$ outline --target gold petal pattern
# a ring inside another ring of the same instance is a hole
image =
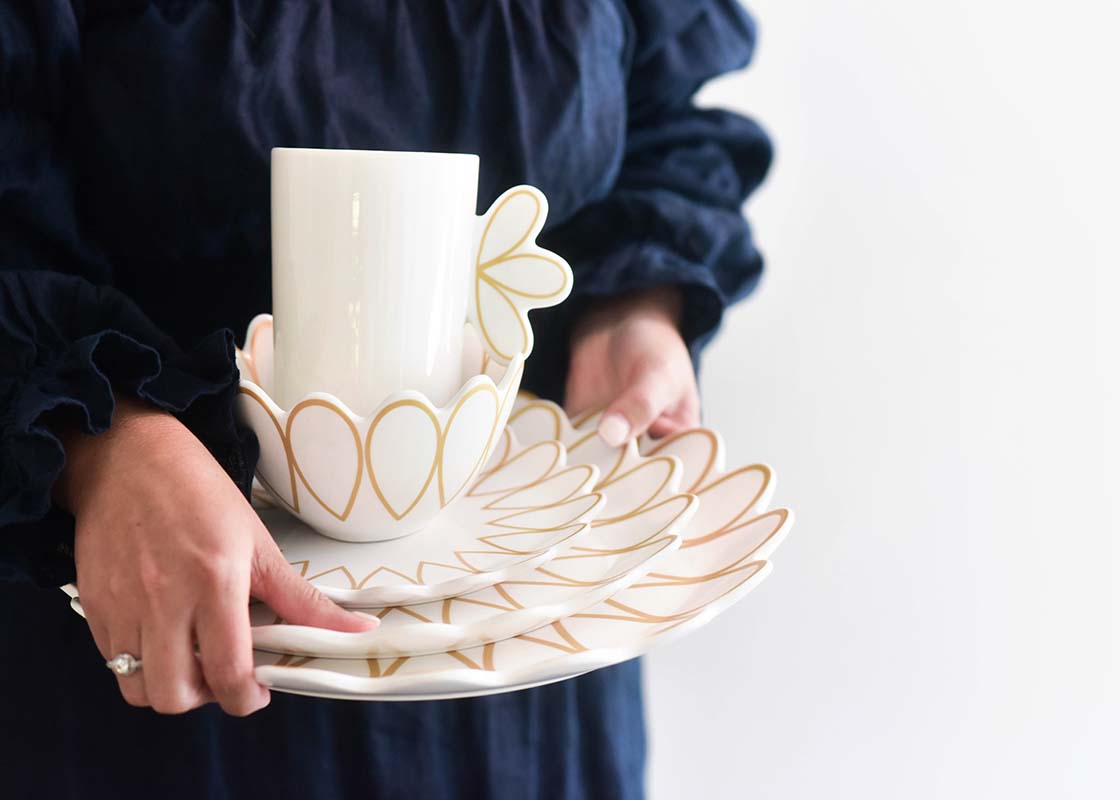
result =
[[[533,336],[528,317],[528,310],[556,305],[569,295],[572,282],[571,268],[561,257],[536,245],[535,240],[547,215],[547,203],[543,195],[533,187],[519,185],[502,194],[483,218],[475,265],[475,288],[471,322],[478,330],[489,354],[499,362],[506,363],[519,354],[527,357],[532,352]]]

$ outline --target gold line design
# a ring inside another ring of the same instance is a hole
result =
[[[555,501],[561,503],[593,488],[592,479],[594,472],[593,466],[588,463],[565,468],[554,473],[534,484],[516,489],[513,493],[492,501],[483,506],[484,510],[507,511],[522,511],[540,508],[540,504],[533,504],[518,506],[505,505],[514,496],[536,490],[547,483],[559,483],[570,475],[577,477],[578,481],[567,494]],[[581,473],[583,478],[578,477]]]
[[[281,504],[290,508],[298,514],[300,510],[295,471],[293,467],[293,459],[289,442],[278,420],[266,403],[258,396],[256,392],[241,385],[238,390],[239,394],[249,397],[259,405],[272,422],[284,449],[289,475],[292,501],[290,505],[285,501],[280,493],[276,491],[262,475],[259,466],[255,474],[262,484]]]
[[[600,480],[595,489],[601,491],[623,480],[644,470],[652,469],[662,466],[666,467],[664,476],[658,486],[651,492],[647,498],[629,512],[613,517],[597,518],[593,524],[600,526],[610,524],[618,520],[629,518],[649,506],[661,492],[670,482],[675,474],[674,463],[670,457],[653,457],[620,474],[612,474],[613,476],[605,480]]]
[[[585,411],[571,419],[571,425],[574,430],[579,431],[586,422],[598,414],[599,414],[605,410],[605,406],[601,407],[598,407]]]
[[[702,489],[701,493],[719,485],[728,478],[754,469],[763,472],[762,486],[730,523],[724,524],[719,530],[700,537],[697,543],[707,542],[767,519],[774,518],[776,525],[746,553],[738,556],[720,568],[700,576],[682,576],[653,572],[628,589],[667,589],[710,582],[739,574],[745,576],[715,597],[709,598],[698,606],[667,615],[653,614],[609,597],[601,604],[616,609],[618,613],[576,613],[571,618],[606,620],[643,625],[666,625],[652,632],[651,636],[659,636],[687,622],[736,592],[759,575],[769,563],[764,560],[749,560],[785,528],[789,520],[789,511],[784,508],[774,509],[746,520],[741,520],[765,493],[771,478],[770,470],[763,465],[750,465],[721,475]],[[562,639],[562,643],[540,638],[532,632],[520,635],[516,639],[572,654],[589,650],[565,627],[563,619],[548,626]],[[718,452],[718,441],[712,432],[702,430],[686,432],[657,443],[646,455],[654,455],[676,439],[699,432],[706,434],[711,446],[704,469],[688,488],[691,493],[701,487],[716,463]],[[494,644],[484,647],[482,665],[457,652],[448,654],[470,668],[493,670]],[[501,583],[494,586],[511,605],[519,605]],[[560,556],[557,560],[565,558],[595,557],[601,554],[590,552]],[[449,620],[450,600],[445,602],[445,621]],[[679,495],[657,504],[654,508],[676,499]],[[456,598],[461,602],[485,603]],[[538,568],[541,573],[550,574],[549,570]],[[643,541],[648,545],[650,537]]]
[[[593,588],[613,582],[630,573],[634,565],[622,564],[622,572],[616,572],[604,577],[592,580],[578,580],[541,567],[537,568],[537,572],[555,579],[554,581],[508,581],[503,585],[536,585],[562,587],[580,587]],[[651,540],[614,551],[582,554],[579,558],[588,558],[621,560],[620,556],[644,550],[652,550],[651,557],[668,547],[677,537],[670,535],[659,539]]]
[[[512,426],[522,416],[530,411],[536,411],[543,410],[553,417],[553,433],[549,438],[557,440],[561,439],[563,430],[559,415],[552,405],[540,404],[531,400],[525,406],[512,412],[509,418],[508,424]],[[529,394],[523,391],[519,394],[525,395]]]
[[[612,598],[604,601],[604,605],[608,605],[619,610],[620,614],[582,612],[571,616],[575,618],[586,619],[598,619],[645,624],[656,624],[675,621],[695,615],[735,590],[760,572],[768,562],[764,561],[754,561],[718,573],[713,577],[704,576],[688,581],[671,584],[674,588],[686,584],[696,584],[708,582],[734,574],[749,571],[743,579],[714,598],[703,600],[699,606],[668,615],[657,615],[623,603]]]
[[[435,474],[442,434],[438,418],[428,406],[414,399],[403,399],[392,403],[380,411],[372,421],[366,435],[364,453],[370,482],[374,491],[389,514],[397,521],[409,514],[419,503],[426,493]],[[420,410],[431,423],[435,434],[437,456],[433,460],[422,486],[419,491],[403,511],[398,512],[384,494],[377,480],[373,463],[371,446],[375,431],[383,418],[395,410],[403,407],[414,407]]]
[[[290,411],[287,418],[284,436],[288,444],[287,450],[291,463],[304,486],[316,501],[329,513],[340,521],[344,521],[348,518],[357,498],[361,483],[362,472],[361,437],[357,427],[347,414],[333,404],[321,399],[308,399],[300,402]],[[353,436],[357,461],[357,468],[350,494],[343,510],[339,512],[329,506],[318,494],[310,484],[303,472],[291,443],[291,433],[294,421],[305,408],[318,407],[327,409],[344,421]]]
[[[687,494],[676,494],[655,503],[642,508],[632,510],[615,518],[613,524],[620,523],[649,512],[671,503],[676,503],[685,500],[685,506],[674,518],[672,523],[690,507],[696,502],[696,496]],[[619,552],[615,550],[605,550],[584,546],[573,546],[571,550],[583,553],[608,553]],[[646,537],[640,544],[647,542],[664,531],[667,525],[660,530]]]
[[[447,598],[440,602],[440,623],[454,625],[452,607],[458,603],[492,609],[502,612],[511,612],[524,609],[523,605],[509,593],[509,586],[530,585],[593,589],[608,585],[627,575],[633,565],[612,564],[614,572],[595,580],[583,581],[557,574],[543,568],[536,570],[542,574],[553,577],[555,581],[511,581],[491,586],[506,604],[464,596]],[[582,554],[576,558],[609,558],[617,562],[619,555],[642,549],[655,549],[650,558],[672,544],[678,537],[673,534],[661,538],[608,553]],[[376,615],[381,619],[394,612],[410,617],[423,624],[432,624],[436,621],[409,606],[394,606],[381,609]],[[399,657],[399,666],[408,660],[409,656]],[[670,523],[676,522],[683,513],[683,509]],[[372,667],[377,659],[369,659]],[[371,677],[379,677],[371,671]],[[459,661],[466,663],[463,656]]]
[[[371,486],[382,506],[395,521],[399,521],[413,511],[427,493],[434,475],[437,480],[441,508],[448,504],[471,483],[489,455],[494,444],[499,422],[516,395],[515,388],[525,365],[521,361],[512,375],[504,374],[498,383],[508,383],[503,394],[495,382],[490,379],[474,387],[458,399],[448,418],[447,426],[441,426],[435,413],[425,404],[413,399],[400,400],[381,410],[371,422],[363,446],[362,437],[350,416],[341,408],[326,400],[316,398],[300,401],[287,415],[286,425],[282,426],[279,420],[254,386],[240,386],[238,391],[257,403],[271,420],[281,441],[288,467],[292,501],[289,505],[262,474],[258,466],[257,477],[266,490],[284,506],[299,514],[298,482],[302,484],[323,509],[341,522],[347,520],[357,500],[363,473],[368,468]],[[389,502],[377,480],[372,459],[371,444],[376,428],[388,413],[405,406],[414,406],[427,416],[436,434],[436,450],[423,487],[403,511],[399,511]],[[291,433],[295,417],[306,408],[316,406],[328,409],[345,422],[355,437],[358,464],[355,481],[345,506],[341,511],[329,506],[311,485],[298,461],[291,442]],[[494,401],[494,411],[489,433],[484,446],[461,484],[449,493],[445,484],[443,456],[447,439],[458,415],[469,399],[480,392],[488,393]],[[267,319],[257,325],[247,343],[249,351],[240,351],[246,364],[251,367],[253,377],[259,378],[254,359],[260,331],[272,329],[272,321]],[[507,438],[506,451],[508,456],[509,443]]]
[[[479,537],[479,541],[491,544],[490,539],[532,533],[554,531],[575,523],[589,513],[601,503],[603,495],[596,492],[588,493],[550,504],[537,506],[528,511],[518,511],[487,521],[489,525],[509,530],[511,533],[492,534],[485,537]],[[547,524],[542,527],[506,523],[519,517],[523,517],[545,510],[563,508],[573,505],[575,512],[571,517],[559,522]]]
[[[740,563],[751,559],[784,529],[789,517],[789,509],[777,508],[723,529],[705,541],[710,541],[722,536],[772,518],[776,521],[776,525],[756,546],[730,564],[703,576],[682,576],[659,572],[651,572],[640,582],[635,584],[633,588],[655,585],[649,579],[657,579],[657,585],[686,584],[709,578],[717,577]]]
[[[454,408],[438,441],[435,462],[437,467],[440,508],[444,507],[462,491],[481,467],[494,439],[502,405],[496,386],[492,383],[482,383],[464,394]],[[444,467],[445,446],[457,416],[469,399],[480,392],[489,394],[494,402],[494,415],[486,442],[474,464],[461,483],[449,497],[445,489]]]
[[[524,189],[510,192],[489,212],[479,244],[476,256],[475,305],[479,329],[491,352],[500,359],[508,362],[519,352],[523,355],[529,355],[530,335],[526,309],[519,308],[510,295],[532,300],[544,301],[542,305],[565,295],[569,288],[571,277],[567,268],[559,258],[551,258],[541,253],[522,253],[516,252],[527,242],[534,232],[542,212],[541,201],[534,192]],[[488,273],[494,266],[518,259],[541,262],[558,271],[563,279],[561,288],[552,292],[534,293],[518,289],[496,279]],[[514,244],[498,255],[485,261],[481,258],[488,238],[494,225],[510,202],[520,197],[528,197],[534,206],[533,217]],[[490,287],[512,311],[520,329],[521,343],[511,352],[507,352],[495,342],[486,323],[486,306],[483,302],[481,288],[484,283]]]
[[[696,493],[700,497],[720,485],[739,476],[752,472],[759,472],[762,476],[760,487],[738,514],[725,522],[717,530],[687,538],[682,544],[682,550],[703,544],[719,537],[729,530],[733,529],[737,524],[758,502],[768,489],[772,475],[770,469],[764,465],[757,464],[742,467],[726,473],[702,488]]]
[[[668,446],[688,438],[699,436],[703,437],[708,443],[708,456],[704,467],[699,475],[690,486],[683,488],[683,490],[692,493],[696,493],[697,488],[701,486],[715,465],[720,448],[718,438],[712,430],[701,428],[694,428],[689,430],[670,435],[657,441],[644,453],[647,457],[656,455]]]
[[[513,457],[509,457],[508,448],[504,460],[487,472],[481,475],[467,492],[467,497],[480,497],[494,495],[500,495],[504,498],[514,493],[537,485],[557,467],[564,453],[563,447],[559,441],[541,441],[524,449]],[[535,455],[537,450],[552,450],[552,457],[548,467],[537,478],[512,487],[505,487],[496,490],[484,491],[479,490],[491,477],[519,462],[523,459]]]

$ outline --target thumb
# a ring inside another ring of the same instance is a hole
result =
[[[609,446],[618,447],[631,438],[641,435],[674,402],[674,383],[662,369],[653,368],[641,372],[635,381],[605,409],[597,429],[600,436]]]
[[[251,594],[264,602],[283,619],[289,623],[345,632],[365,632],[375,629],[379,624],[379,620],[345,610],[337,605],[292,569],[275,545],[270,543],[259,547],[255,559],[251,588]]]

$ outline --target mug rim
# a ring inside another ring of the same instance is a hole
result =
[[[377,150],[335,148],[281,147],[273,147],[270,152],[273,157],[282,153],[301,154],[328,157],[342,156],[381,160],[396,159],[428,159],[435,158],[443,160],[470,160],[478,163],[480,157],[476,154],[435,151]]]

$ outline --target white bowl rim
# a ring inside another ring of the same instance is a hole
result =
[[[391,405],[403,401],[418,402],[443,421],[457,409],[461,401],[480,386],[491,386],[497,393],[500,408],[503,404],[503,400],[513,382],[519,380],[525,360],[524,354],[518,353],[505,366],[496,360],[492,361],[505,369],[499,381],[482,372],[468,379],[446,403],[438,406],[420,391],[408,389],[393,393],[386,398],[368,415],[359,415],[337,396],[327,392],[313,391],[302,396],[288,409],[282,408],[261,385],[241,373],[239,390],[253,394],[280,422],[295,409],[310,401],[326,403],[343,413],[354,423],[369,423]],[[272,314],[262,313],[255,316],[248,325],[244,342],[252,343],[255,329],[266,322],[272,323]],[[253,360],[255,354],[239,347],[239,352]]]

